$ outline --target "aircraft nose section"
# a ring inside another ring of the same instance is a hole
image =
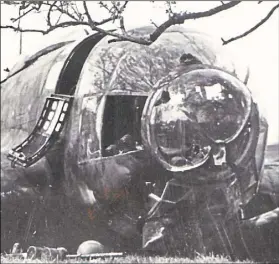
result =
[[[252,102],[251,95],[248,89],[242,82],[232,75],[219,69],[211,68],[205,68],[201,69],[196,69],[183,73],[179,72],[171,74],[157,84],[157,90],[149,97],[144,110],[142,121],[143,131],[142,135],[145,143],[153,154],[166,169],[172,171],[186,171],[200,166],[206,162],[211,154],[214,145],[223,145],[232,141],[240,134],[248,119],[250,114]]]

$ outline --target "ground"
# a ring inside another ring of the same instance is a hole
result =
[[[155,257],[144,257],[133,255],[129,255],[127,256],[122,258],[118,258],[112,259],[113,258],[108,258],[104,260],[100,259],[95,259],[90,261],[90,263],[250,263],[252,262],[248,260],[239,262],[240,261],[231,262],[228,258],[221,256],[199,256],[194,259],[184,258],[177,258]],[[23,260],[19,260],[4,258],[1,257],[1,263],[24,263],[24,261]],[[81,261],[73,260],[72,261],[68,261],[60,262],[59,263],[85,263],[85,261],[79,260]],[[35,260],[33,261],[28,261],[28,263],[46,263],[39,260]],[[57,263],[59,262],[48,262],[51,263]]]

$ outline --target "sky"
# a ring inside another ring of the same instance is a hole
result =
[[[279,42],[279,11],[277,9],[270,19],[263,25],[254,32],[244,38],[231,43],[222,47],[226,52],[237,63],[241,65],[248,65],[250,69],[250,79],[248,85],[262,112],[269,122],[268,144],[279,143],[279,125],[278,121],[279,117],[278,95],[279,81],[278,73],[279,56],[278,52]],[[186,21],[183,26],[192,29],[205,32],[213,37],[211,38],[221,45],[221,37],[227,39],[242,33],[253,26],[263,18],[264,18],[271,8],[276,5],[279,1],[264,1],[260,4],[256,1],[246,1],[231,9],[212,17]],[[127,30],[141,26],[150,25],[150,20],[157,24],[164,22],[167,18],[164,2],[155,1],[153,4],[148,1],[133,1],[128,4],[124,14],[125,24]],[[55,42],[79,38],[85,35],[85,31],[80,27],[65,29],[58,29],[47,35],[43,35],[35,33],[27,33],[23,35],[23,52],[22,56],[33,53],[42,48]],[[4,79],[6,73],[2,70],[7,67],[11,68],[19,58],[19,34],[10,30],[1,29],[1,79]],[[177,1],[177,11],[186,11],[191,12],[204,11],[220,4],[220,1]],[[21,22],[23,27],[43,28],[46,23],[42,15],[37,14]],[[12,6],[1,5],[1,25],[10,23],[9,19],[17,15],[16,11]],[[105,10],[98,8],[98,2],[90,2],[88,5],[92,17],[99,20],[108,16]],[[115,27],[115,25],[109,24],[105,29]]]

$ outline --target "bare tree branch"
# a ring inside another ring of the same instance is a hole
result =
[[[235,6],[241,2],[242,1],[231,1],[231,2],[218,6],[207,11],[194,13],[189,13],[185,12],[181,14],[174,13],[169,19],[158,27],[156,29],[150,36],[150,40],[141,38],[141,39],[130,36],[126,36],[120,35],[121,37],[118,36],[119,40],[112,40],[109,42],[114,42],[122,40],[128,40],[132,42],[138,43],[140,44],[149,45],[155,41],[166,29],[173,25],[178,24],[182,24],[186,21],[184,20],[196,19],[211,16],[223,11],[231,8]],[[109,34],[112,35],[116,35],[116,33],[112,33],[114,34]]]
[[[172,9],[172,3],[171,2],[173,1],[166,1],[167,8],[166,11],[167,12],[169,17],[171,17],[174,13]]]
[[[126,35],[127,34],[124,23],[124,16],[122,14],[124,11],[128,3],[128,1],[125,1],[125,2],[122,7],[121,6],[119,10],[118,8],[118,14],[120,17],[120,27],[123,33],[124,34]]]
[[[46,30],[41,30],[23,29],[17,28],[10,26],[1,26],[1,28],[9,28],[13,29],[17,31],[26,32],[38,32],[43,34],[47,34],[57,28],[81,25],[90,26],[92,30],[112,36],[118,38],[118,40],[111,40],[111,42],[116,41],[128,41],[136,43],[145,45],[149,45],[155,41],[166,29],[172,25],[185,23],[183,21],[190,19],[194,19],[211,16],[220,12],[228,9],[233,7],[240,3],[240,1],[232,1],[223,5],[218,6],[207,11],[194,13],[189,13],[185,12],[181,14],[174,13],[172,17],[164,23],[155,29],[155,31],[150,35],[150,39],[146,39],[132,36],[125,34],[126,35],[116,33],[111,31],[104,30],[98,27],[98,26],[113,20],[120,17],[119,12],[123,12],[123,11],[127,4],[127,0],[120,11],[116,7],[117,14],[114,13],[116,17],[111,17],[98,22],[93,21],[89,23],[81,21],[70,21],[57,24],[57,25],[53,26]]]
[[[93,26],[95,27],[91,28],[101,33],[112,36],[118,38],[115,40],[110,40],[109,43],[119,41],[128,41],[144,45],[150,45],[152,42],[146,39],[142,38],[135,37],[130,35],[124,35],[101,29],[101,28]]]
[[[55,8],[55,11],[59,11],[59,12],[68,16],[72,19],[76,21],[78,21],[78,19],[70,13],[68,11],[64,10],[61,1],[60,4],[61,6],[60,7],[56,5],[55,6],[56,10]],[[44,3],[44,5],[50,6],[53,4],[48,3]]]
[[[111,18],[103,19],[102,21],[96,22],[94,20],[94,26],[99,26],[111,21],[115,20],[117,18],[113,17],[109,17]]]
[[[91,24],[90,26],[89,23],[84,21],[70,21],[62,22],[56,25],[50,27],[46,30],[32,29],[25,29],[16,27],[9,25],[1,25],[0,28],[13,29],[14,31],[21,32],[26,32],[41,33],[45,35],[58,28],[63,28],[73,26],[77,26],[81,25],[91,27],[91,29],[95,30],[102,33],[106,33],[107,31],[107,35],[111,35],[111,33],[110,31],[103,30],[97,27],[98,26],[106,23],[116,18],[111,17],[113,18],[108,18],[103,20],[99,22],[93,22],[92,26]],[[113,36],[117,37],[121,35],[117,34],[112,34],[112,36]]]
[[[19,49],[19,55],[23,54],[22,53],[22,32],[20,32],[20,36]],[[19,19],[18,22],[18,27],[22,26],[21,25],[21,19]],[[18,14],[20,18],[21,15],[21,11],[22,10],[18,9]]]
[[[118,8],[118,4],[120,4],[120,2],[118,1],[111,1],[111,2],[113,6],[112,13],[115,17],[116,16],[121,14],[121,12]]]
[[[86,1],[83,1],[83,6],[85,11],[85,15],[87,16],[89,24],[94,24],[94,23],[89,13],[87,6]]]
[[[127,34],[124,23],[124,18],[122,15],[120,18],[120,28],[122,32],[123,35],[126,35]]]
[[[29,6],[33,3],[29,2],[25,1],[27,2],[23,1],[22,0],[21,5],[19,9],[23,10],[29,7]]]
[[[122,7],[122,12],[123,12],[127,5],[129,1],[125,1],[124,5]]]
[[[107,0],[105,4],[103,1],[100,1],[99,3],[100,7],[106,9],[111,16],[115,17],[115,19],[119,18],[121,14],[122,14],[126,7],[129,1],[125,1],[125,2],[122,7],[118,8],[117,3],[119,3],[120,2],[115,3],[115,1],[111,1],[112,5],[112,6],[110,9],[107,3],[108,2]]]
[[[63,28],[71,26],[78,26],[80,25],[89,26],[87,22],[77,21],[68,21],[66,22],[62,22],[54,26],[50,27],[46,30],[32,29],[24,29],[8,25],[0,26],[0,28],[2,28],[13,29],[14,31],[21,32],[26,32],[41,33],[44,35],[49,33],[54,30],[58,28]]]
[[[33,8],[31,8],[31,9],[27,11],[21,15],[16,18],[11,18],[12,23],[13,22],[17,22],[15,21],[19,20],[29,13],[35,9]]]
[[[56,11],[57,11],[68,16],[72,19],[76,21],[80,21],[80,20],[70,13],[67,7],[68,7],[69,3],[63,4],[63,2],[61,1],[42,1],[39,6],[34,6],[22,15],[16,18],[11,18],[12,21],[15,22],[20,19],[22,18],[30,12],[35,10],[40,11],[40,8],[44,6],[48,7],[47,12],[48,12],[47,16],[47,20],[46,20],[48,25],[51,26],[51,19],[50,21],[51,12]],[[31,3],[26,4],[28,5],[25,4],[19,7],[20,10],[27,9],[29,6],[30,8]],[[59,2],[60,6],[57,5],[57,2]],[[65,8],[66,6],[67,10]]]
[[[279,4],[277,4],[277,5],[273,7],[264,19],[263,19],[253,27],[242,34],[235,37],[231,38],[227,40],[224,40],[222,37],[221,39],[223,43],[223,45],[225,45],[233,41],[237,40],[246,36],[254,31],[268,20],[274,12],[279,6]]]
[[[231,8],[239,4],[242,1],[231,1],[228,3],[224,4],[203,12],[191,13],[183,12],[185,13],[180,14],[174,13],[172,17],[171,17],[165,22],[158,27],[150,36],[150,40],[153,42],[168,28],[173,25],[180,24],[184,24],[185,20],[196,19],[204,17],[208,17],[216,14],[223,11]]]
[[[151,18],[150,23],[156,27],[157,29],[158,27],[158,26]]]
[[[63,22],[54,26],[53,26],[46,30],[30,29],[24,29],[12,26],[6,25],[0,27],[3,28],[7,28],[12,29],[15,31],[21,32],[25,32],[42,33],[43,35],[47,34],[57,28],[63,28],[71,26],[75,26],[82,25],[89,26],[94,30],[98,32],[118,38],[118,39],[123,41],[124,40],[134,42],[140,44],[146,45],[150,45],[152,43],[151,42],[142,38],[136,38],[132,36],[128,35],[123,36],[123,35],[117,33],[113,33],[113,31],[105,30],[93,25],[90,25],[86,22],[71,21],[67,22]]]
[[[103,3],[103,1],[100,1],[99,4],[101,8],[105,8],[109,13],[109,14],[113,14],[111,12],[111,10],[109,7],[108,9],[108,5]]]
[[[52,10],[52,9],[56,4],[57,1],[54,1],[50,6],[48,11],[47,18],[47,23],[49,27],[52,27],[51,20],[51,16],[50,18]]]
[[[35,33],[39,33],[46,34],[44,30],[32,29],[24,29],[16,27],[10,25],[6,25],[2,26],[1,24],[0,28],[12,29],[17,32],[26,32]]]
[[[71,8],[79,19],[80,21],[81,17],[81,14],[78,9],[75,2],[74,3],[70,2],[69,4]]]
[[[126,7],[128,3],[128,1],[125,1],[124,5],[119,9],[117,7],[118,15],[120,15],[119,22],[120,20],[120,28],[122,32],[123,35],[127,35],[127,34],[124,23],[124,18],[122,14]]]
[[[61,16],[62,18],[63,13],[60,13],[60,14],[55,24],[56,25],[60,22]]]
[[[124,5],[119,9],[115,3],[113,4],[115,12],[110,9],[109,10],[112,16],[109,18],[105,19],[102,21],[98,23],[94,21],[93,20],[90,15],[88,9],[87,4],[86,6],[86,1],[83,1],[83,5],[85,10],[85,15],[87,16],[90,27],[94,30],[104,33],[100,28],[96,28],[96,26],[106,23],[110,21],[114,21],[114,20],[119,18],[120,20],[120,27],[122,31],[123,35],[127,35],[124,24],[124,19],[122,15],[121,15],[127,5],[128,1],[125,1]],[[108,6],[100,2],[101,6],[102,5],[108,10]],[[113,35],[114,37],[114,34]]]
[[[187,20],[209,17],[234,7],[242,1],[230,1],[230,2],[220,1],[220,5],[206,11],[190,13],[186,11],[178,13],[175,13],[172,8],[172,4],[175,4],[175,1],[166,1],[167,6],[166,11],[169,15],[168,20],[157,26],[151,19],[151,24],[155,25],[155,30],[147,37],[139,37],[130,35],[126,32],[123,13],[128,3],[128,0],[121,6],[121,1],[111,1],[109,6],[106,2],[100,1],[99,4],[101,8],[105,8],[109,13],[109,17],[97,22],[90,15],[86,1],[82,1],[83,3],[84,12],[80,12],[77,5],[71,1],[43,1],[39,2],[33,1],[20,1],[16,3],[20,10],[27,10],[27,8],[32,8],[14,20],[15,22],[34,10],[41,11],[41,6],[48,7],[47,12],[47,23],[48,27],[46,30],[36,29],[24,29],[19,26],[6,25],[0,26],[2,28],[6,28],[21,32],[29,32],[47,34],[55,29],[81,25],[90,27],[92,30],[117,38],[108,41],[110,42],[123,41],[128,41],[144,45],[149,45],[158,39],[161,34],[168,28],[173,25],[182,24]],[[224,45],[237,39],[244,37],[256,29],[269,19],[269,18],[278,6],[277,4],[269,13],[266,17],[251,29],[239,36],[226,40],[222,39]],[[113,22],[119,18],[121,33],[116,33],[115,30],[105,30],[99,27],[100,26],[109,22]],[[51,22],[51,16],[53,12],[60,12],[58,19],[54,25]],[[70,18],[69,21],[59,22],[62,15],[63,14]]]

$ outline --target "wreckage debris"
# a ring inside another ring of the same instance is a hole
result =
[[[126,255],[122,252],[112,252],[104,253],[104,246],[98,242],[93,240],[83,242],[78,249],[77,254],[72,255],[68,254],[67,248],[61,247],[55,248],[43,247],[29,246],[26,253],[23,253],[19,243],[15,243],[11,254],[5,254],[5,256],[13,258],[25,259],[29,259],[33,260],[36,259],[40,259],[46,261],[51,261],[56,260],[61,261],[69,259],[86,259],[91,260],[89,259],[106,258],[123,257]]]
[[[105,249],[103,245],[97,241],[93,240],[87,240],[89,241],[84,241],[84,242],[80,244],[77,250],[77,255],[85,255],[97,253],[104,253]]]
[[[27,259],[33,259],[31,260],[41,258],[42,253],[43,249],[44,248],[40,247],[30,246],[27,250]]]
[[[65,248],[61,247],[57,248],[41,247],[30,246],[27,250],[27,259],[35,259],[52,260],[56,259],[59,260],[63,260],[65,259],[68,252]]]
[[[20,243],[15,243],[12,249],[12,254],[16,254],[24,252],[23,251],[21,246]]]

